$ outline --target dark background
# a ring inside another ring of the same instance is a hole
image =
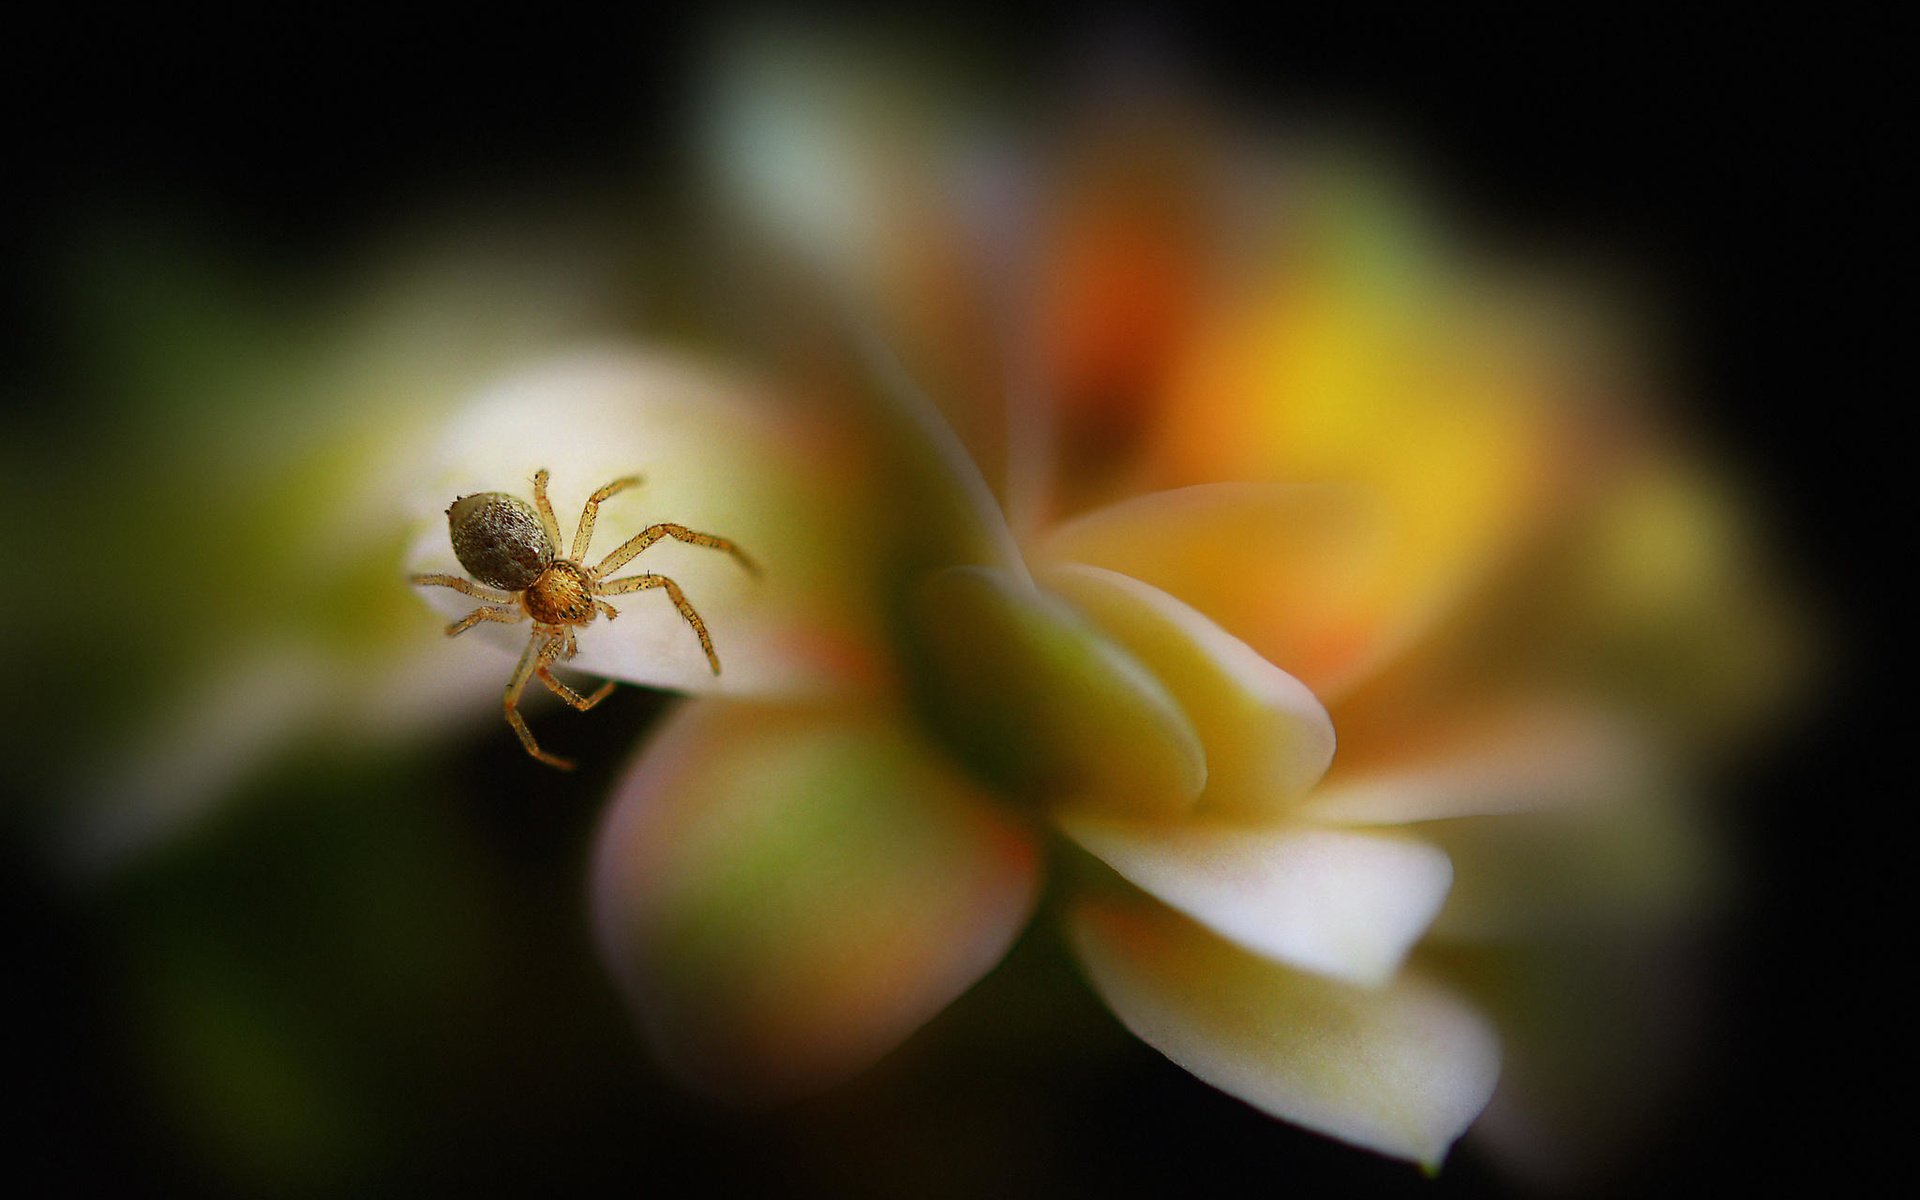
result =
[[[1417,21],[1378,11],[1339,19],[1281,14],[1261,26],[1127,19],[1127,37],[1179,45],[1230,100],[1376,124],[1444,167],[1461,196],[1497,230],[1600,247],[1655,279],[1695,409],[1690,414],[1769,499],[1777,550],[1813,592],[1833,652],[1827,701],[1731,781],[1755,890],[1729,941],[1720,1016],[1692,1091],[1651,1145],[1604,1184],[1607,1192],[1836,1184],[1875,1171],[1876,1123],[1910,1104],[1886,1017],[1911,935],[1887,932],[1907,870],[1877,866],[1913,790],[1883,765],[1897,732],[1889,637],[1899,563],[1912,566],[1911,501],[1894,499],[1877,453],[1909,423],[1884,278],[1908,225],[1892,214],[1891,165],[1908,156],[1878,62],[1891,22],[1815,26],[1785,19],[1542,21],[1497,13]],[[564,1190],[591,1185],[681,1191],[1122,1194],[1274,1189],[1420,1195],[1505,1194],[1507,1183],[1466,1153],[1437,1182],[1274,1123],[1191,1079],[1143,1046],[1090,1056],[995,1027],[999,1014],[1042,995],[1100,1044],[1123,1036],[1037,933],[869,1084],[791,1116],[743,1119],[683,1098],[641,1060],[600,1056],[625,1018],[602,986],[579,918],[578,869],[600,798],[653,696],[622,690],[623,717],[572,727],[570,743],[591,768],[530,798],[500,782],[524,777],[506,738],[454,746],[420,769],[457,782],[415,835],[471,838],[496,870],[488,886],[529,974],[497,980],[495,1028],[526,1036],[466,1053],[472,1075],[432,1092],[434,1111],[407,1113],[380,1178],[314,1178],[314,1190]],[[400,212],[475,189],[609,186],[671,168],[679,149],[685,76],[703,25],[650,11],[562,24],[488,20],[470,11],[459,20],[153,17],[136,24],[75,21],[6,50],[16,124],[4,250],[9,366],[0,397],[31,405],[55,393],[76,349],[60,340],[59,275],[72,238],[135,212],[217,236],[296,278],[341,254]],[[69,1190],[247,1191],[177,1145],[151,1094],[129,1084],[138,1052],[116,1020],[123,944],[140,942],[144,916],[220,922],[267,954],[299,955],[301,911],[179,900],[167,873],[213,877],[236,898],[312,883],[296,872],[255,880],[244,865],[259,846],[278,864],[310,834],[300,815],[332,793],[318,786],[250,816],[107,898],[72,896],[39,877],[29,847],[11,846],[6,888],[19,910],[12,963],[26,1147],[14,1161],[50,1165]],[[1111,19],[1029,14],[940,30],[1014,78],[1040,71],[1076,36]],[[987,1156],[968,1144],[969,1110],[1021,1104],[1020,1135]],[[385,814],[367,817],[366,836],[406,842]],[[876,1127],[902,1144],[861,1148]],[[352,955],[322,938],[316,956]]]

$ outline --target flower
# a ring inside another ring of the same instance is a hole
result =
[[[448,498],[549,470],[562,512],[607,479],[642,471],[647,500],[600,514],[608,545],[656,519],[727,532],[766,565],[760,586],[681,546],[650,551],[703,611],[727,669],[715,680],[671,612],[638,609],[582,638],[576,668],[700,694],[656,732],[620,783],[596,848],[592,895],[601,949],[662,1059],[698,1089],[756,1099],[819,1088],[873,1063],[999,962],[1055,879],[1068,940],[1094,988],[1130,1030],[1200,1078],[1276,1116],[1374,1151],[1435,1166],[1496,1096],[1488,1136],[1522,1157],[1555,1141],[1548,1115],[1589,1068],[1538,1067],[1590,1013],[1549,958],[1615,962],[1711,887],[1712,849],[1681,802],[1685,762],[1783,679],[1787,645],[1708,478],[1614,394],[1623,372],[1551,290],[1454,256],[1372,168],[1272,156],[1190,111],[1153,104],[1100,106],[1031,158],[955,141],[897,82],[819,64],[777,42],[747,52],[717,111],[736,186],[770,243],[823,305],[787,312],[774,336],[801,351],[770,384],[653,353],[586,356],[522,374],[455,418],[417,494],[413,571],[452,569],[438,514]],[[483,625],[473,634],[509,646],[525,632]],[[464,599],[432,591],[429,601],[457,616]]]
[[[62,649],[82,672],[113,679],[112,699],[80,733],[55,722],[28,737],[59,776],[46,786],[61,864],[90,877],[115,871],[191,828],[289,754],[321,746],[339,755],[418,744],[488,714],[486,665],[427,632],[417,605],[391,585],[405,534],[395,515],[447,413],[511,364],[614,323],[608,238],[586,222],[443,216],[410,221],[387,248],[320,280],[279,281],[232,249],[218,257],[163,235],[96,232],[89,239],[74,320],[89,351],[81,377],[116,405],[74,469],[20,478],[62,517],[54,527],[21,526],[19,555],[54,561],[83,578],[140,579],[141,604],[126,606],[92,638]],[[40,626],[64,619],[53,593],[17,594],[21,621]],[[114,545],[112,558],[86,558],[81,547]]]

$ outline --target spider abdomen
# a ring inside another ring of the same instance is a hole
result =
[[[528,615],[536,622],[552,625],[584,625],[591,622],[595,614],[591,584],[584,568],[568,560],[559,560],[554,562],[525,589],[521,596],[521,602]]]
[[[511,495],[491,491],[459,498],[447,511],[451,540],[456,557],[469,574],[482,583],[511,592],[531,587],[552,564],[558,552],[533,507]]]

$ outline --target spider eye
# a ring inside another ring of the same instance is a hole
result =
[[[477,493],[457,500],[447,512],[454,553],[465,570],[482,583],[509,591],[521,591],[531,585],[551,564],[556,553],[532,505],[506,493]]]

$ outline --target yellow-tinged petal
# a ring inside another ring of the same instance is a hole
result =
[[[1544,696],[1463,710],[1399,713],[1399,722],[1364,724],[1362,736],[1345,735],[1341,762],[1300,809],[1301,818],[1328,825],[1385,825],[1574,808],[1629,785],[1646,770],[1646,751],[1617,723],[1584,708],[1567,706]]]
[[[1070,935],[1096,989],[1130,1030],[1196,1076],[1264,1111],[1356,1146],[1434,1166],[1487,1103],[1499,1074],[1500,1046],[1491,1025],[1460,997],[1408,972],[1381,989],[1363,988],[1287,969],[1239,950],[1169,910],[1142,902],[1088,901],[1072,914]]]
[[[1552,536],[1541,536],[1488,580],[1445,624],[1342,699],[1334,711],[1343,741],[1339,772],[1381,760],[1418,757],[1465,724],[1509,717],[1518,705],[1558,719],[1570,704],[1637,723],[1615,741],[1693,753],[1781,706],[1793,687],[1808,682],[1809,648],[1789,597],[1740,527],[1724,484],[1667,455],[1617,454],[1553,515]],[[1511,710],[1494,714],[1485,698],[1463,709],[1460,697],[1489,697]],[[1563,735],[1546,729],[1542,747]]]
[[[1440,908],[1453,875],[1446,854],[1431,846],[1400,835],[1283,827],[1260,830],[1199,819],[1155,822],[1121,820],[1084,813],[1064,813],[1056,821],[1067,834],[1136,885],[1249,951],[1301,969],[1367,986],[1386,984]]]
[[[1390,591],[1401,546],[1383,505],[1361,488],[1248,483],[1201,484],[1138,497],[1080,517],[1056,529],[1039,547],[1039,556],[1054,562],[1094,565],[1141,580],[1186,602],[1326,700],[1380,662],[1422,626],[1430,615],[1424,607]]]
[[[1566,339],[1519,280],[1466,276],[1388,182],[1324,173],[1302,180],[1315,195],[1292,197],[1281,238],[1243,286],[1217,303],[1163,407],[1160,445],[1173,478],[1347,479],[1374,483],[1418,507],[1408,511],[1436,551],[1464,550],[1495,530],[1474,528],[1540,484],[1542,417],[1561,368]]]
[[[1206,756],[1193,725],[1164,685],[1137,660],[1061,601],[987,567],[955,567],[935,572],[923,580],[915,598],[913,651],[923,669],[914,673],[926,688],[919,698],[925,717],[976,771],[1018,797],[1037,802],[1075,802],[1135,815],[1174,815],[1191,809],[1206,782]]]
[[[1326,771],[1334,755],[1335,731],[1325,710],[1305,686],[1191,607],[1146,583],[1100,568],[1072,564],[1048,571],[1042,580],[1049,589],[1067,599],[1143,663],[1171,693],[1200,733],[1206,750],[1207,782],[1197,812],[1263,818],[1292,807]]]
[[[531,500],[534,472],[550,470],[549,492],[567,552],[588,494],[617,478],[640,475],[642,483],[603,502],[585,563],[591,566],[648,526],[668,522],[735,541],[759,565],[758,578],[722,552],[664,537],[610,577],[657,573],[675,579],[710,631],[723,673],[713,674],[698,639],[659,589],[613,597],[618,619],[599,618],[580,632],[573,668],[612,679],[696,692],[802,696],[842,692],[868,684],[877,672],[869,648],[874,645],[855,473],[842,461],[848,448],[743,380],[664,356],[606,352],[546,363],[500,384],[448,419],[435,460],[421,463],[412,500],[416,533],[406,564],[407,573],[463,574],[451,547],[445,510],[456,497],[499,490]],[[517,655],[529,639],[529,625],[486,622],[463,635],[468,642],[491,642]],[[449,618],[464,616],[482,603],[446,587],[420,587],[420,596]]]
[[[593,902],[602,951],[635,1005],[649,1041],[673,1070],[701,1089],[734,1100],[768,1099],[818,1089],[873,1063],[996,964],[1028,917],[1036,890],[1037,851],[1024,830],[897,725],[873,713],[839,708],[786,710],[715,700],[691,704],[664,727],[620,786],[596,848]]]
[[[1647,455],[1611,479],[1558,545],[1560,554],[1514,584],[1529,590],[1532,606],[1517,602],[1515,647],[1535,669],[1575,675],[1588,689],[1655,718],[1673,741],[1709,742],[1752,726],[1814,674],[1806,629],[1743,519],[1751,504],[1703,464],[1669,450]]]
[[[1281,255],[1269,278],[1228,301],[1205,323],[1159,412],[1160,485],[1176,486],[1223,478],[1345,484],[1362,488],[1385,509],[1394,551],[1342,609],[1357,621],[1401,632],[1432,620],[1499,563],[1537,519],[1558,479],[1555,398],[1567,390],[1565,356],[1554,334],[1535,328],[1508,296],[1451,278],[1437,265],[1403,272],[1379,267],[1412,255],[1347,254],[1344,249],[1395,239],[1368,204],[1334,196],[1330,215],[1356,227],[1328,240],[1337,253]],[[1280,659],[1325,697],[1332,696],[1319,675]],[[1361,673],[1378,659],[1346,664]]]

